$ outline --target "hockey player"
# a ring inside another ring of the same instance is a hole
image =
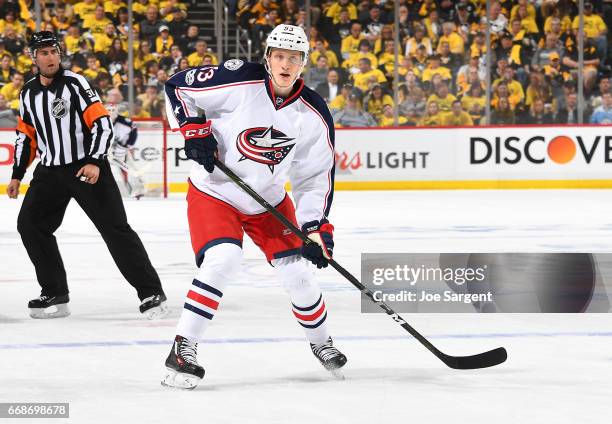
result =
[[[346,364],[346,358],[333,344],[327,326],[327,307],[307,259],[320,268],[327,266],[333,250],[333,227],[327,220],[332,201],[334,174],[334,130],[332,118],[322,98],[304,85],[299,76],[308,59],[309,42],[302,28],[290,25],[279,25],[267,37],[264,65],[233,59],[216,66],[193,68],[175,74],[165,85],[167,115],[172,128],[181,131],[185,139],[185,155],[196,162],[191,170],[188,196],[188,216],[192,245],[199,270],[188,291],[173,346],[165,364],[169,371],[161,384],[183,388],[194,388],[204,376],[204,368],[197,363],[197,345],[216,312],[227,285],[238,273],[241,261],[243,233],[247,233],[263,252],[289,295],[294,316],[303,328],[313,353],[325,368],[334,372]],[[213,165],[216,156],[288,218],[301,227],[317,244],[305,245]],[[296,207],[283,188],[287,179],[291,181]],[[201,111],[206,117],[198,116]]]
[[[138,199],[145,194],[145,190],[143,178],[139,175],[137,170],[127,165],[128,153],[134,146],[138,136],[137,128],[134,125],[133,121],[121,115],[119,115],[117,105],[113,104],[107,104],[106,108],[110,115],[114,128],[114,140],[109,152],[109,162],[112,166],[113,173],[121,191],[131,197]]]

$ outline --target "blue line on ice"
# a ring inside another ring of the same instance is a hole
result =
[[[17,349],[73,348],[101,347],[158,345],[167,345],[171,344],[171,340],[128,340],[124,341],[105,341],[83,342],[59,343],[17,344],[0,344],[0,350]],[[551,337],[612,337],[612,331],[608,332],[540,332],[506,333],[460,334],[432,335],[427,337],[430,339],[453,339],[508,338]],[[251,344],[297,342],[302,342],[305,340],[300,337],[266,337],[262,338],[225,338],[209,339],[202,343],[206,344]],[[399,336],[338,336],[333,338],[337,340],[352,341],[381,340],[414,340],[408,335],[403,335]]]

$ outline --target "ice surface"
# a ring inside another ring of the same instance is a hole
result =
[[[442,314],[403,315],[407,320],[445,352],[462,356],[505,345],[510,355],[507,364],[486,370],[456,371],[447,368],[385,315],[361,315],[359,293],[331,269],[317,273],[329,309],[329,324],[337,344],[349,358],[344,381],[335,381],[314,359],[289,309],[286,294],[273,279],[271,270],[253,243],[246,242],[242,274],[227,291],[217,315],[207,334],[209,342],[200,346],[200,361],[208,372],[200,387],[191,392],[167,390],[159,384],[183,300],[195,270],[188,236],[184,195],[165,200],[125,201],[130,223],[139,233],[163,281],[173,313],[170,318],[152,323],[141,318],[134,290],[122,278],[95,229],[73,201],[57,235],[69,277],[72,316],[63,320],[30,320],[25,304],[40,293],[32,266],[16,231],[16,218],[21,202],[0,198],[0,266],[0,402],[70,402],[70,422],[81,423],[325,423],[609,423],[612,371],[612,319],[610,315]],[[538,191],[337,192],[331,218],[336,228],[335,259],[359,277],[361,252],[612,252],[612,196],[605,190],[560,191]]]

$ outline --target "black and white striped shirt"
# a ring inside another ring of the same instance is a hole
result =
[[[12,179],[22,179],[26,170],[38,152],[41,164],[48,167],[65,165],[78,161],[85,163],[100,164],[113,140],[113,127],[108,113],[102,104],[97,94],[90,86],[85,77],[68,70],[60,69],[49,86],[42,85],[39,76],[34,77],[25,84],[20,95],[20,114],[16,130],[17,136]]]

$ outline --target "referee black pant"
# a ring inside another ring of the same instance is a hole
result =
[[[20,210],[17,227],[29,256],[34,265],[38,281],[42,289],[42,295],[52,296],[68,294],[68,288],[66,274],[54,233],[61,224],[69,202],[73,197],[94,224],[102,236],[114,260],[125,279],[136,289],[138,296],[141,300],[153,295],[163,293],[160,280],[149,259],[141,240],[128,224],[120,192],[112,175],[108,162],[104,161],[101,167],[98,181],[93,185],[80,181],[75,175],[82,166],[82,162],[56,167],[37,166]],[[100,270],[92,269],[91,272],[94,276]]]

